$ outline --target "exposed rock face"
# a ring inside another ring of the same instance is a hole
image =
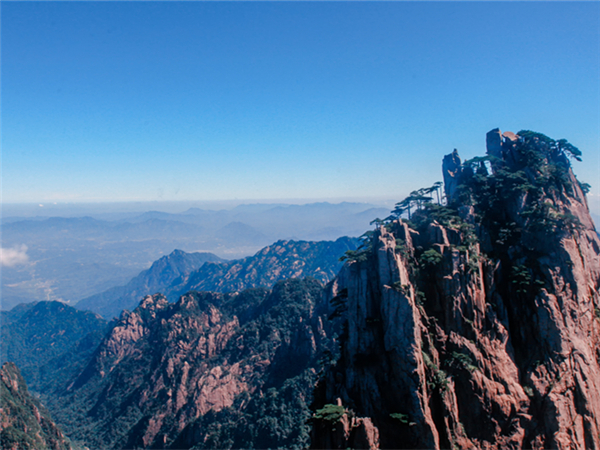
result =
[[[600,242],[588,213],[585,197],[563,154],[542,139],[525,133],[525,138],[494,130],[488,134],[488,152],[501,159],[493,162],[491,176],[458,170],[459,183],[449,196],[454,203],[445,208],[423,210],[413,216],[417,231],[399,220],[377,229],[364,256],[348,263],[330,287],[333,304],[343,304],[346,333],[342,338],[342,357],[324,376],[317,391],[315,405],[335,404],[337,398],[358,418],[369,419],[378,432],[379,448],[563,448],[600,448]],[[317,420],[312,431],[312,448],[374,448],[375,440],[359,441],[350,431],[341,434],[336,428]],[[457,191],[462,190],[460,198],[471,198],[470,204],[458,204]],[[448,155],[444,160],[454,160],[457,155]]]
[[[334,346],[323,327],[326,310],[322,305],[322,285],[314,280],[290,280],[276,284],[272,292],[262,288],[228,294],[190,292],[173,305],[160,295],[147,296],[133,312],[126,311],[101,343],[87,367],[52,404],[70,435],[95,448],[212,448],[257,446],[262,447],[300,447],[308,445],[308,429],[305,423],[309,416],[308,406],[315,381],[318,358],[326,348]],[[271,415],[289,422],[285,428]],[[277,410],[287,404],[288,416]],[[264,410],[268,403],[274,410]]]
[[[486,143],[487,153],[495,158],[502,159],[502,133],[499,128],[497,128],[490,131],[486,134]]]
[[[71,450],[69,441],[54,423],[40,403],[29,394],[26,384],[14,363],[6,362],[0,370],[0,445],[3,450]]]
[[[442,165],[442,170],[444,182],[444,191],[447,198],[452,198],[456,190],[461,169],[461,161],[456,149],[454,149],[453,153],[445,156]]]

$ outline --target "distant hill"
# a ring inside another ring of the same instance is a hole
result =
[[[253,256],[234,261],[227,262],[209,253],[188,254],[179,250],[156,261],[150,269],[142,272],[126,285],[112,288],[100,294],[89,297],[77,303],[76,307],[96,312],[106,318],[118,316],[124,309],[133,310],[144,296],[162,292],[173,302],[177,301],[178,297],[191,290],[222,292],[238,291],[253,287],[270,287],[278,281],[289,278],[312,277],[324,283],[333,278],[343,263],[338,260],[346,251],[355,249],[358,243],[357,239],[344,237],[334,241],[307,242],[303,241],[279,241],[272,245],[264,248]]]
[[[215,237],[220,240],[236,245],[243,245],[249,242],[261,243],[265,245],[269,242],[269,238],[255,228],[251,226],[241,222],[234,221],[229,223],[215,233]]]
[[[69,441],[52,420],[44,407],[29,392],[26,384],[17,367],[14,363],[6,362],[0,370],[0,447],[5,450],[70,450],[71,446]]]
[[[40,389],[42,375],[47,364],[55,364],[66,371],[77,370],[76,366],[69,367],[68,359],[64,355],[71,351],[76,351],[84,355],[97,344],[105,329],[107,322],[96,314],[89,311],[81,311],[62,303],[53,301],[49,303],[45,301],[16,306],[12,311],[2,311],[0,315],[2,344],[0,348],[0,362],[12,361],[17,364],[20,368],[29,385],[36,390]],[[62,359],[58,362],[52,361],[62,355]]]
[[[333,241],[320,241],[316,242],[296,241],[278,241],[272,245],[264,248],[253,256],[225,263],[209,263],[194,272],[190,273],[181,283],[170,286],[164,293],[174,302],[180,295],[192,290],[199,291],[229,292],[238,291],[254,287],[270,287],[278,281],[282,279],[312,277],[325,284],[335,276],[342,265],[339,259],[348,250],[354,250],[358,244],[358,239],[343,237]]]
[[[96,312],[107,318],[118,316],[123,309],[132,309],[136,307],[142,297],[162,291],[174,281],[181,278],[198,269],[207,262],[220,262],[224,260],[211,253],[205,252],[187,253],[180,250],[175,250],[170,254],[155,261],[149,269],[143,271],[125,285],[112,288],[99,294],[85,298],[76,304],[77,308]]]

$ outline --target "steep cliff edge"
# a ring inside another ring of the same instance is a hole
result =
[[[514,134],[492,130],[487,137],[487,156],[462,163],[456,151],[445,158],[443,166],[447,205],[437,205],[417,193],[398,206],[397,217],[412,207],[410,220],[387,218],[371,233],[361,251],[349,254],[349,261],[329,287],[332,307],[343,323],[341,358],[329,368],[317,388],[312,433],[312,448],[600,448],[600,294],[600,243],[589,215],[584,190],[571,171],[569,157],[579,158],[580,152],[564,140],[555,141],[541,134],[524,131]]]

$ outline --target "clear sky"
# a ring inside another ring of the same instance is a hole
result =
[[[584,163],[573,163],[580,179],[592,184],[592,206],[600,197],[600,2],[301,2],[1,2],[2,190],[4,203],[169,200],[396,198],[441,179],[441,158],[455,147],[464,158],[485,154],[485,133],[494,127],[513,131],[529,129],[568,140],[583,151]]]

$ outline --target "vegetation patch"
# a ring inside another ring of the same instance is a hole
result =
[[[395,419],[399,421],[400,423],[405,424],[409,424],[409,417],[407,414],[399,413],[391,413],[390,416],[393,419]]]
[[[318,420],[322,420],[334,423],[336,423],[340,421],[346,412],[346,410],[343,406],[331,404],[327,404],[322,408],[317,410],[314,415],[313,418]]]
[[[424,251],[420,257],[419,260],[420,265],[426,268],[432,268],[438,266],[442,260],[442,256],[437,250],[432,248]]]
[[[426,352],[422,352],[423,359],[426,366],[429,370],[429,377],[428,386],[431,388],[435,388],[441,391],[441,392],[445,392],[448,388],[447,373],[439,368],[432,360]]]
[[[474,365],[472,358],[468,355],[464,353],[456,352],[452,352],[449,365],[456,367],[461,367],[465,369],[470,372],[478,370],[478,367]]]

